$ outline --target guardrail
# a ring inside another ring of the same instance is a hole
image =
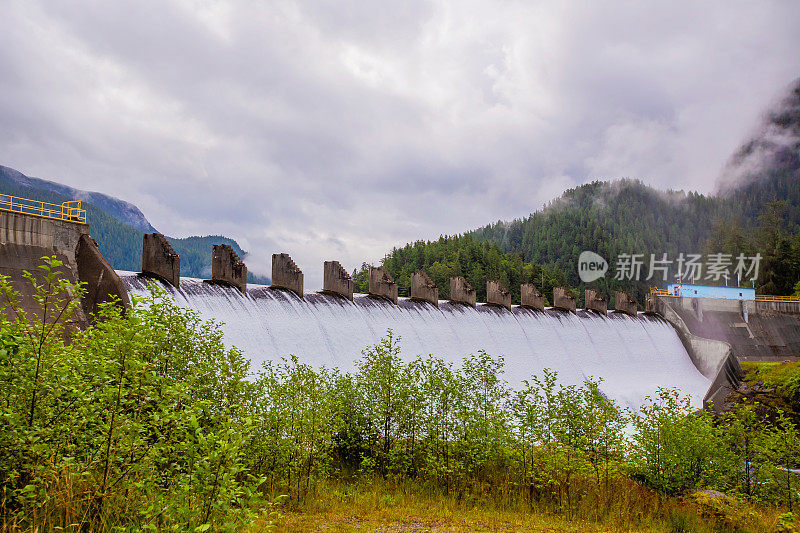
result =
[[[789,302],[800,302],[800,297],[788,296],[783,296],[761,295],[756,295],[756,301],[766,301]]]
[[[800,302],[800,297],[790,296],[761,295],[756,295],[754,300],[758,301],[790,302]],[[653,287],[652,286],[649,293],[661,297],[677,297],[676,295],[672,294],[667,291]]]
[[[81,201],[78,200],[68,201],[61,204],[57,204],[22,198],[4,194],[0,194],[0,210],[15,212],[47,218],[72,222],[86,224],[86,210],[81,208]]]
[[[667,291],[653,287],[652,288],[651,286],[650,293],[655,295],[657,296],[672,297],[676,297],[675,295],[670,293]]]

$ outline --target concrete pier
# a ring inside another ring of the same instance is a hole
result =
[[[476,308],[476,292],[466,280],[463,276],[459,276],[450,278],[450,302],[465,304]]]
[[[621,291],[615,291],[614,306],[614,311],[627,314],[633,316],[637,316],[637,302],[625,292]]]
[[[507,310],[511,310],[511,296],[509,292],[499,281],[493,280],[488,280],[486,286],[487,300],[487,304],[499,306],[506,308]]]
[[[553,290],[553,307],[559,309],[574,312],[576,311],[576,302],[575,298],[569,290],[565,287],[555,287]]]
[[[175,288],[179,288],[180,282],[180,258],[163,235],[157,233],[143,234],[142,265],[142,274],[154,276],[170,284]]]
[[[43,264],[42,256],[55,256],[64,264],[55,268],[61,278],[73,283],[82,282],[86,284],[86,291],[79,307],[65,326],[70,335],[94,320],[93,316],[99,309],[99,304],[116,298],[124,306],[130,304],[127,291],[116,273],[102,256],[95,241],[85,232],[88,226],[73,221],[52,219],[33,215],[0,210],[0,274],[9,276],[12,287],[20,293],[20,306],[31,315],[35,314],[42,318],[42,306],[36,299],[36,292],[33,286],[24,276],[24,271],[31,273],[39,284],[43,282],[44,272],[38,267]],[[6,318],[16,320],[11,311],[7,309]]]
[[[646,294],[645,307],[645,314],[658,314],[657,295],[650,293]]]
[[[438,288],[424,271],[418,271],[411,276],[411,300],[428,302],[438,307]]]
[[[242,293],[246,292],[247,269],[245,264],[238,256],[231,246],[226,244],[212,246],[212,282],[228,284],[239,289]]]
[[[353,302],[354,283],[351,277],[338,261],[324,261],[324,272],[323,293],[334,294],[344,297]]]
[[[302,299],[303,297],[303,274],[288,254],[284,253],[273,254],[272,259],[272,279],[271,288],[285,289],[293,292]]]
[[[100,252],[97,242],[89,234],[82,234],[79,239],[76,257],[78,277],[81,282],[86,283],[86,292],[81,302],[85,316],[90,322],[94,322],[102,303],[115,301],[127,308],[131,306],[127,290],[116,272]]]
[[[544,311],[544,297],[536,288],[533,284],[521,284],[521,306],[526,308]]]
[[[387,273],[383,267],[370,267],[369,276],[369,295],[375,297],[387,299],[396,305],[398,300],[398,288],[396,283],[391,276]]]
[[[603,315],[607,315],[607,301],[598,290],[592,289],[585,289],[585,306],[586,310],[592,311]]]

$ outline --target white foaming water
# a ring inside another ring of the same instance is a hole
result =
[[[602,391],[621,405],[637,409],[644,403],[645,396],[654,394],[658,387],[677,388],[691,397],[694,406],[700,407],[711,382],[695,368],[673,327],[660,319],[613,314],[605,317],[583,312],[573,314],[550,310],[543,313],[519,308],[508,310],[479,304],[477,309],[442,301],[438,307],[401,298],[399,305],[357,294],[354,302],[331,295],[307,294],[303,300],[290,292],[249,285],[246,296],[233,288],[212,284],[191,278],[182,278],[180,292],[166,286],[179,305],[197,311],[203,319],[221,322],[227,345],[238,347],[251,362],[251,369],[257,370],[264,361],[295,355],[304,363],[352,371],[363,349],[378,342],[390,327],[401,339],[401,355],[404,360],[431,354],[458,365],[465,356],[482,349],[491,355],[504,357],[505,378],[513,388],[547,368],[558,371],[559,381],[565,384],[579,384],[589,377],[603,378]],[[118,272],[131,295],[145,295],[147,281],[132,272]]]

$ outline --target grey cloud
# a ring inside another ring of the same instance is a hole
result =
[[[31,174],[119,196],[139,205],[157,228],[174,235],[224,233],[243,242],[253,262],[263,266],[275,250],[294,255],[312,285],[318,283],[323,259],[340,259],[349,270],[407,241],[460,232],[494,220],[527,215],[567,188],[598,177],[631,176],[661,187],[712,189],[720,168],[773,96],[800,72],[800,4],[777,1],[749,4],[674,2],[668,4],[445,1],[389,3],[363,2],[195,2],[39,2],[11,0],[0,20],[0,151],[2,163]]]

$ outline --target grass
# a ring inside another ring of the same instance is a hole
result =
[[[742,361],[741,364],[746,373],[746,380],[752,382],[761,382],[770,386],[783,386],[798,379],[800,375],[800,362],[796,361],[792,362],[784,361]]]
[[[774,532],[780,511],[770,507],[758,508],[744,504],[736,504],[733,512],[727,504],[722,510],[691,498],[665,498],[631,481],[630,490],[642,493],[632,495],[620,494],[618,499],[629,502],[628,506],[619,506],[600,520],[581,516],[568,517],[525,505],[502,505],[489,500],[468,501],[450,496],[382,483],[368,484],[348,484],[328,483],[316,495],[308,497],[302,504],[288,505],[279,508],[278,517],[262,517],[249,531],[263,531],[271,526],[278,532],[324,531],[329,532],[481,532],[485,531],[510,532],[524,531],[547,532],[639,532],[651,531],[669,533],[694,532]]]
[[[762,403],[784,411],[795,419],[800,419],[800,361],[789,362],[743,361],[741,366],[746,373],[745,380],[750,386],[760,385],[767,387],[767,391],[763,391],[758,396],[757,400]],[[773,388],[774,394],[768,391]]]

